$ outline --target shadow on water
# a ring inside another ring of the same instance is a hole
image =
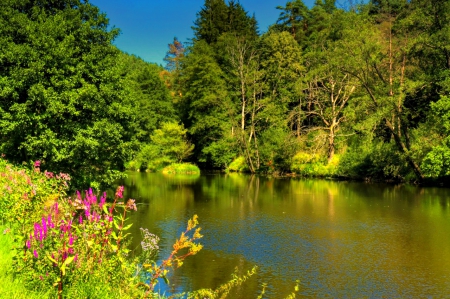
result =
[[[198,214],[204,237],[201,242],[205,247],[198,255],[186,260],[184,265],[171,276],[171,285],[163,290],[169,293],[206,288],[214,288],[230,279],[235,267],[243,274],[255,265],[259,267],[258,273],[232,294],[229,298],[256,298],[264,282],[268,284],[267,293],[269,298],[283,298],[292,292],[296,280],[300,279],[300,298],[417,298],[440,297],[444,294],[450,294],[450,216],[449,189],[423,188],[411,186],[296,179],[278,179],[238,174],[225,174],[203,175],[194,179],[168,178],[159,174],[131,173],[125,183],[126,196],[137,199],[138,211],[132,217],[136,247],[139,243],[139,227],[146,227],[161,237],[161,257],[168,256],[174,241],[185,227],[186,221],[194,214]]]

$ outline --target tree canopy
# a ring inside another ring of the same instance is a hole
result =
[[[414,181],[445,180],[450,177],[449,144],[447,127],[450,65],[449,30],[450,9],[448,1],[391,0],[343,5],[331,0],[318,0],[310,8],[300,0],[293,0],[277,7],[281,13],[268,30],[260,35],[255,14],[251,17],[239,1],[205,0],[194,21],[192,40],[187,44],[173,37],[164,60],[165,68],[121,52],[112,44],[119,31],[110,25],[106,15],[88,1],[76,0],[5,0],[1,2],[0,19],[0,151],[10,160],[18,163],[39,159],[47,169],[69,173],[79,178],[80,184],[113,181],[128,164],[143,169],[178,161],[194,162],[205,168],[225,169],[234,161],[245,161],[247,171],[278,173],[294,171],[324,176],[328,175]]]

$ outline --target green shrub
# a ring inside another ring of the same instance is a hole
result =
[[[232,163],[228,166],[227,171],[236,172],[245,172],[249,171],[249,169],[243,156],[240,156],[235,159],[234,159]]]
[[[162,171],[162,173],[167,174],[186,174],[195,175],[200,174],[200,169],[195,165],[188,163],[176,163],[165,167]]]

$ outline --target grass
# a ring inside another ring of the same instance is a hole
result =
[[[188,163],[176,163],[168,166],[163,169],[162,172],[164,174],[184,174],[195,175],[200,174],[200,169],[195,165]]]
[[[7,226],[3,225],[0,225],[0,282],[0,298],[7,299],[26,299],[35,299],[48,298],[52,295],[47,291],[31,291],[25,287],[23,282],[19,278],[15,278],[12,271],[12,263],[14,255],[13,246],[13,234],[9,232]]]

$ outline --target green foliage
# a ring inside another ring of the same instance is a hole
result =
[[[187,130],[181,125],[171,122],[166,122],[162,124],[160,129],[156,129],[150,137],[151,142],[142,146],[140,151],[135,158],[131,162],[127,163],[128,169],[145,170],[153,171],[160,170],[166,166],[173,163],[179,163],[187,159],[192,153],[194,149],[194,145],[189,142],[186,137]]]
[[[211,289],[203,289],[196,291],[188,293],[187,299],[201,299],[206,298],[211,299],[222,298],[226,298],[232,289],[238,287],[243,284],[247,280],[256,273],[256,266],[253,269],[247,272],[247,274],[239,276],[237,273],[239,271],[236,267],[236,273],[232,274],[232,279],[226,283],[213,290]]]
[[[118,33],[117,29],[108,30],[108,19],[98,8],[85,1],[19,1],[7,0],[2,2],[0,17],[0,107],[0,150],[10,161],[19,162],[39,159],[46,168],[58,172],[68,173],[76,179],[77,184],[87,186],[96,179],[98,183],[110,183],[115,179],[132,152],[133,119],[135,110],[124,88],[118,61],[120,52],[111,44]]]
[[[302,0],[295,0],[293,1],[288,1],[285,6],[276,6],[277,9],[281,10],[280,15],[275,25],[273,25],[272,30],[289,32],[297,41],[301,41],[305,37],[304,30],[307,27],[308,21],[309,10]]]
[[[192,142],[196,145],[194,155],[202,164],[208,166],[212,165],[222,167],[231,161],[222,159],[222,154],[213,152],[218,147],[224,150],[224,156],[232,156],[236,151],[232,146],[227,149],[220,140],[226,136],[233,132],[233,126],[230,121],[235,109],[232,104],[228,95],[224,78],[224,73],[220,68],[214,57],[213,49],[204,41],[202,40],[193,45],[189,50],[188,54],[182,61],[183,70],[181,73],[180,81],[184,82],[182,90],[183,97],[178,104],[178,108],[182,117],[183,122],[188,130]]]
[[[366,139],[366,143],[359,145],[357,144],[353,147],[351,146],[342,154],[338,168],[339,175],[356,178],[393,180],[396,181],[403,181],[407,178],[411,178],[411,171],[404,156],[400,155],[396,149],[396,145],[392,143],[379,142],[379,141]]]
[[[169,91],[159,75],[163,72],[163,69],[155,64],[148,63],[139,58],[125,54],[121,54],[119,61],[122,66],[125,79],[124,86],[128,92],[133,105],[135,105],[133,119],[134,117],[133,127],[135,130],[135,138],[142,143],[150,142],[149,137],[154,130],[158,129],[161,123],[168,122],[172,122],[177,119],[175,111]]]
[[[257,35],[257,23],[255,17],[250,17],[239,2],[240,1],[229,1],[227,6],[224,0],[205,0],[204,6],[202,8],[197,14],[197,18],[192,28],[197,41],[202,40],[209,44],[215,43],[222,34],[227,33],[233,33],[242,36],[247,36],[254,39]]]
[[[299,143],[296,137],[286,129],[278,127],[270,127],[261,134],[261,140],[260,151],[261,159],[263,162],[262,170],[269,172],[275,172],[277,171],[283,173],[290,171],[293,158],[296,153],[299,149]]]
[[[291,170],[295,173],[302,176],[317,176],[319,177],[328,175],[326,168],[326,162],[317,155],[304,152],[298,152],[292,159]]]
[[[39,220],[41,215],[36,212],[42,206],[46,206],[66,195],[70,178],[67,174],[56,174],[46,171],[41,173],[40,166],[40,161],[36,161],[30,169],[25,167],[15,167],[6,160],[0,157],[0,219],[8,222],[12,224],[16,224],[18,228],[28,225],[33,222]]]
[[[187,129],[184,129],[184,126],[176,123],[162,123],[161,128],[154,131],[151,137],[152,142],[158,149],[160,154],[168,157],[172,160],[179,163],[187,159],[192,153],[194,146],[186,138]]]
[[[162,173],[167,174],[180,174],[199,175],[200,173],[200,169],[195,165],[188,163],[176,163],[165,167],[162,171]]]
[[[434,122],[435,124],[439,121],[437,128],[442,140],[441,143],[433,147],[429,153],[425,157],[422,162],[423,171],[426,177],[435,179],[440,178],[448,178],[450,175],[450,139],[449,135],[450,131],[450,97],[444,95],[439,101],[431,104],[432,111],[435,113],[435,118]]]
[[[88,282],[98,284],[107,284],[119,286],[123,290],[128,290],[132,281],[132,269],[127,258],[129,251],[126,247],[127,231],[131,225],[125,225],[127,211],[137,209],[134,200],[130,200],[125,204],[117,201],[122,198],[123,187],[118,187],[114,203],[106,203],[106,193],[104,193],[98,201],[91,189],[82,196],[79,192],[74,200],[65,198],[61,199],[42,211],[42,218],[24,232],[16,232],[19,242],[15,259],[14,270],[24,281],[27,287],[31,289],[48,289],[56,286],[59,299],[76,290],[78,285]]]
[[[247,172],[249,171],[245,158],[242,156],[240,156],[238,157],[232,161],[232,163],[228,166],[227,171],[234,172]]]

